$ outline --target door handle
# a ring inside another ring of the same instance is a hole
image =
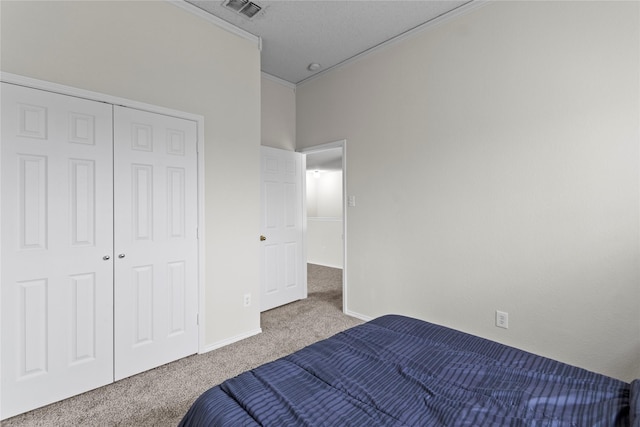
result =
[[[266,239],[267,238],[263,235],[260,236],[260,241],[265,241]]]
[[[104,257],[103,255],[103,260],[107,261],[108,259],[109,261],[110,257],[109,255],[105,255]]]
[[[125,258],[125,254],[123,253],[122,253],[118,255],[118,258],[123,259],[121,258]]]

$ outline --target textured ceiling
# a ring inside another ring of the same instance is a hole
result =
[[[291,83],[296,84],[319,72],[323,71],[461,6],[469,1],[446,0],[442,1],[428,0],[353,0],[349,1],[333,0],[320,1],[314,0],[274,1],[252,0],[263,8],[251,21],[224,6],[224,0],[185,0],[190,3],[252,34],[262,38],[262,50],[261,55],[262,71]],[[307,70],[309,63],[320,63],[322,68],[314,72]]]

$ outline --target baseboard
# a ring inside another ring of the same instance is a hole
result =
[[[328,267],[342,270],[343,268],[342,266],[326,264],[310,261],[306,262],[309,264],[325,267]]]
[[[218,349],[250,337],[262,333],[262,329],[258,327],[258,329],[242,334],[231,337],[227,339],[215,342],[212,344],[200,347],[199,354],[201,354]]]
[[[368,316],[349,310],[345,310],[344,313],[345,314],[349,316],[357,318],[364,321],[369,321],[375,319],[372,317]]]

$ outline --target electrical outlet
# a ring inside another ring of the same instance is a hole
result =
[[[496,310],[496,326],[501,328],[508,329],[508,313],[506,312]]]
[[[244,296],[243,303],[244,307],[249,307],[251,304],[251,294],[244,294]]]

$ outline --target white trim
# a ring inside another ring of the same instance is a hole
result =
[[[337,143],[342,147],[342,167],[343,175],[342,173],[343,193],[343,246],[343,270],[342,274],[343,278],[343,312],[349,312],[348,297],[348,274],[347,232],[348,215],[347,204],[348,195],[347,190],[347,142],[346,139]]]
[[[305,148],[298,149],[297,151],[304,154],[308,154],[316,152],[325,151],[330,149],[339,148],[346,148],[346,139],[335,141],[333,142],[325,143]]]
[[[341,270],[343,269],[342,266],[337,265],[333,265],[324,263],[313,262],[309,262],[309,264],[326,267],[333,268]]]
[[[197,164],[198,208],[198,221],[197,225],[198,249],[198,292],[199,304],[197,317],[198,321],[198,352],[201,353],[206,341],[206,294],[205,289],[206,265],[205,212],[205,153],[204,118],[198,122],[197,149]]]
[[[205,222],[204,156],[205,141],[204,136],[204,116],[153,105],[100,93],[27,77],[5,72],[0,72],[0,81],[8,83],[79,98],[137,109],[145,111],[193,121],[197,123],[198,181],[198,238],[198,298],[199,302],[198,343],[199,352],[204,347],[205,337],[204,325],[205,311],[205,267],[205,244],[204,240]]]
[[[258,334],[262,333],[262,329],[259,328],[254,330],[222,340],[218,341],[206,346],[203,346],[200,351],[200,355],[201,354],[212,351],[243,340],[252,336],[258,335]]]
[[[194,5],[183,0],[164,0],[169,3],[205,20],[227,31],[239,36],[256,44],[259,50],[262,50],[262,41],[261,37],[252,34],[206,11]]]
[[[347,139],[335,141],[296,150],[304,155],[308,154],[338,148],[342,149],[342,187],[343,214],[342,218],[343,234],[343,262],[342,271],[343,289],[342,293],[343,297],[342,305],[344,313],[349,315],[347,291],[348,285],[347,240],[347,219],[348,217],[347,206]],[[306,247],[306,229],[304,237]],[[306,204],[306,194],[305,196],[305,206]],[[305,215],[305,225],[306,223],[306,213]],[[306,180],[306,174],[303,175]]]
[[[306,156],[299,153],[301,166],[300,170],[301,188],[301,207],[302,240],[302,268],[304,272],[303,277],[303,299],[308,298],[308,285],[307,262],[308,253],[307,236],[308,227],[307,216],[307,198],[306,191],[307,187],[306,180]]]
[[[295,91],[296,90],[296,86],[295,84],[282,79],[272,75],[263,71],[261,73],[262,77],[266,79],[286,87]]]
[[[2,396],[2,387],[0,387],[0,420],[4,420],[5,418],[3,415],[2,406],[1,402],[3,401]],[[2,202],[2,198],[0,196],[0,224],[2,224],[1,218],[3,210]],[[0,271],[2,271],[2,251],[1,249],[3,245],[0,243]],[[2,316],[0,316],[0,342],[2,342],[2,320]],[[0,148],[0,165],[2,165],[2,151]],[[2,307],[2,293],[0,290],[0,307]],[[0,172],[0,190],[2,187],[2,175]],[[0,350],[0,367],[2,367],[2,359],[1,355],[2,353]],[[0,242],[2,238],[2,227],[0,227]],[[0,85],[0,98],[2,95],[2,85]],[[2,125],[0,124],[0,130]]]
[[[388,47],[422,32],[429,30],[453,19],[468,13],[495,0],[472,0],[464,4],[453,10],[436,17],[418,26],[379,44],[360,53],[337,64],[321,71],[298,82],[296,86],[300,86],[316,79],[333,70],[338,69],[361,59],[373,53]]]
[[[366,322],[367,322],[374,319],[374,317],[367,316],[356,312],[350,311],[345,311],[345,314],[352,317],[357,318]]]
[[[8,83],[75,97],[90,100],[128,107],[153,113],[156,113],[189,120],[197,121],[199,125],[203,125],[204,117],[202,116],[168,108],[140,102],[132,100],[69,86],[5,72],[0,72],[0,81]]]

